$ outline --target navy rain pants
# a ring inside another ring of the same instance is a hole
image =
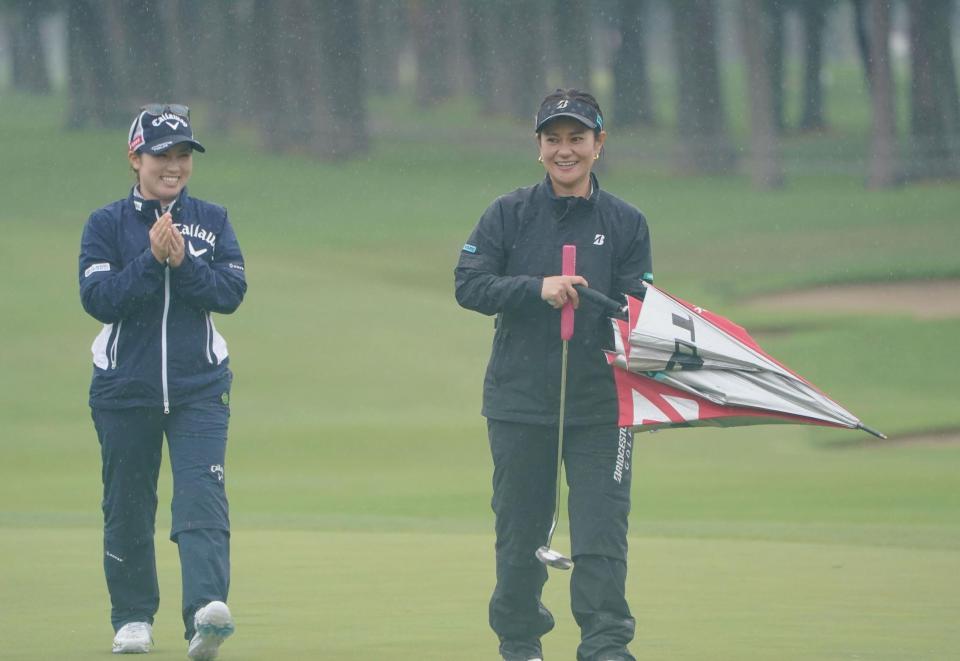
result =
[[[102,459],[104,534],[104,569],[112,606],[111,619],[115,631],[128,622],[152,622],[159,605],[154,539],[158,479],[164,434],[168,443],[173,483],[171,540],[178,544],[182,578],[182,612],[187,640],[194,634],[193,617],[196,610],[212,600],[226,601],[229,588],[229,519],[224,474],[229,408],[224,397],[177,406],[165,415],[160,408],[91,409],[99,439]]]

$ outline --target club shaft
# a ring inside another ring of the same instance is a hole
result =
[[[555,505],[552,523],[548,535],[546,546],[549,548],[560,517],[562,475],[565,409],[568,345],[568,341],[563,339],[562,344],[560,395],[558,422],[558,446],[557,451]]]

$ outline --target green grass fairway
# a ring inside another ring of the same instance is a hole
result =
[[[634,610],[641,624],[634,652],[640,659],[941,659],[960,642],[946,624],[960,616],[956,594],[956,550],[848,543],[639,535],[631,538],[633,567],[628,581]],[[447,532],[347,532],[240,527],[234,537],[234,586],[230,600],[238,619],[238,634],[224,646],[223,659],[445,659],[483,660],[492,658],[483,596],[491,587],[492,564],[489,534]],[[101,619],[103,585],[95,568],[99,552],[99,534],[91,528],[43,527],[4,535],[0,547],[3,559],[20,563],[18,570],[3,577],[6,597],[2,609],[6,643],[0,659],[95,659],[108,657],[109,625]],[[175,548],[165,543],[158,557],[165,599],[155,629],[156,659],[184,659],[175,595],[179,589]],[[545,654],[558,659],[574,658],[576,625],[564,607],[570,574],[553,572],[544,597],[557,616],[557,629],[545,640]]]
[[[496,641],[485,621],[493,581],[493,520],[489,509],[491,465],[480,407],[480,386],[492,336],[492,320],[456,307],[451,274],[460,247],[485,206],[497,195],[542,176],[525,129],[502,123],[493,146],[380,138],[371,157],[335,167],[259,152],[244,142],[198,132],[209,153],[197,156],[191,192],[227,204],[246,255],[250,293],[236,316],[218,318],[235,373],[227,478],[233,521],[233,578],[230,601],[238,626],[221,659],[489,660],[496,657]],[[628,592],[639,627],[632,649],[639,659],[760,661],[949,659],[960,646],[960,444],[882,443],[852,431],[786,426],[668,431],[637,436]],[[4,181],[0,342],[0,659],[108,659],[112,635],[101,565],[98,446],[86,403],[95,321],[83,314],[77,295],[76,259],[81,228],[90,210],[125,194],[130,181],[123,157],[124,130],[60,133],[61,102],[0,96],[0,180]],[[781,193],[754,193],[745,177],[677,179],[617,157],[614,150],[601,185],[644,209],[651,222],[658,284],[756,330],[760,344],[875,427],[898,437],[931,430],[960,429],[957,391],[959,319],[916,320],[895,310],[872,316],[764,310],[743,303],[744,296],[823,283],[959,276],[960,188],[953,182],[875,193],[863,191],[860,176],[795,176]],[[157,530],[162,596],[152,659],[184,659],[176,547],[168,541],[170,482],[164,465]],[[552,572],[545,596],[558,626],[543,642],[548,661],[574,659],[578,635],[568,607],[568,574]],[[469,113],[456,106],[435,110],[452,136],[469,124]],[[569,550],[564,523],[555,542]]]

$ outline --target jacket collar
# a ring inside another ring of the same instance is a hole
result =
[[[592,208],[595,204],[599,196],[600,187],[599,182],[595,174],[591,171],[590,176],[591,187],[592,189],[589,198],[584,198],[576,196],[565,196],[561,197],[556,195],[549,174],[545,175],[543,188],[552,208],[559,214],[563,215],[567,212],[575,208],[582,206],[588,209]]]
[[[138,186],[134,184],[128,196],[128,203],[133,210],[140,216],[151,224],[161,215],[167,210],[171,208],[175,220],[181,217],[184,204],[188,197],[186,186],[174,201],[169,207],[163,207],[158,200],[148,200],[143,198],[140,194]]]

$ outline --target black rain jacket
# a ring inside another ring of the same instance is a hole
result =
[[[593,192],[589,198],[556,196],[548,176],[542,182],[500,197],[486,209],[461,253],[455,272],[456,298],[461,306],[488,315],[497,315],[492,352],[485,376],[482,414],[488,418],[534,424],[558,424],[561,359],[560,313],[540,298],[543,278],[561,274],[562,245],[575,244],[577,273],[588,280],[590,287],[614,298],[623,294],[642,295],[642,280],[653,281],[649,231],[642,212],[601,189],[595,176],[591,174]],[[565,425],[614,424],[617,419],[617,403],[612,374],[602,350],[612,348],[612,326],[600,309],[582,300],[575,314],[575,331],[569,346]]]

